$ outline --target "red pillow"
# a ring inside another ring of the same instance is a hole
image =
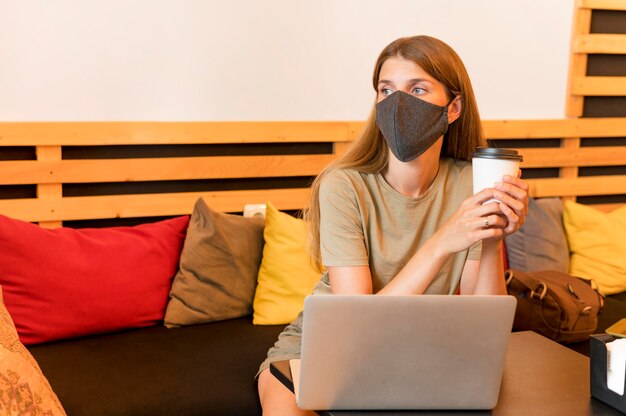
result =
[[[0,284],[4,293],[5,305],[13,319],[21,340],[25,345],[125,329],[154,325],[163,319],[171,283],[178,267],[179,258],[189,220],[187,216],[131,227],[115,227],[99,229],[80,229],[62,228],[49,230],[30,223],[12,219],[0,215]]]

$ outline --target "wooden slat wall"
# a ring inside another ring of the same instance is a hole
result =
[[[521,169],[558,168],[558,177],[529,179],[531,196],[539,198],[544,197],[560,197],[564,199],[574,200],[581,196],[626,195],[626,174],[620,175],[579,176],[579,168],[593,166],[626,166],[626,145],[593,147],[580,147],[580,137],[592,139],[618,138],[626,137],[626,118],[614,118],[592,119],[573,118],[558,120],[537,120],[487,121],[483,123],[485,134],[492,144],[498,146],[500,140],[517,139],[516,142],[525,144],[517,150],[525,157]],[[559,139],[560,147],[538,148],[533,145],[545,139]],[[598,209],[607,211],[615,208],[616,204],[597,204]]]
[[[297,210],[304,207],[308,191],[306,188],[242,189],[208,192],[181,192],[63,197],[63,186],[69,184],[127,183],[153,181],[174,181],[261,178],[312,177],[344,150],[355,133],[348,122],[257,122],[175,123],[145,122],[71,123],[0,123],[0,149],[13,146],[35,146],[37,160],[0,160],[0,185],[37,185],[37,198],[0,199],[0,213],[23,220],[40,222],[42,226],[56,227],[69,220],[165,216],[189,214],[196,199],[202,195],[215,209],[227,212],[242,212],[244,204],[271,201],[281,210]],[[237,147],[251,144],[268,146],[287,143],[297,146],[304,143],[330,143],[328,154],[276,154],[217,156],[96,159],[62,159],[62,150],[75,146],[152,146],[175,145],[182,149],[186,145],[229,145],[237,153]]]
[[[273,179],[291,177],[313,177],[328,163],[347,148],[362,126],[362,122],[214,123],[141,123],[112,122],[108,123],[0,123],[0,149],[13,146],[36,146],[36,160],[0,160],[0,185],[35,185],[37,189],[36,198],[0,199],[0,213],[24,220],[38,222],[47,227],[58,227],[63,221],[112,218],[153,217],[189,214],[197,197],[203,196],[214,209],[227,212],[242,212],[244,204],[271,201],[281,210],[297,210],[305,207],[308,191],[305,186],[297,188],[240,189],[205,192],[178,192],[77,196],[63,196],[63,188],[72,184],[95,184],[123,182],[177,181],[211,179],[224,180],[251,178]],[[613,166],[626,165],[626,145],[569,149],[565,147],[547,148],[532,147],[543,139],[559,139],[563,141],[572,136],[593,138],[626,137],[626,118],[605,119],[517,120],[484,121],[485,134],[496,146],[500,140],[516,139],[529,145],[519,149],[525,156],[522,168],[576,168],[586,166]],[[293,143],[297,145],[304,142],[330,143],[328,154],[287,154],[216,156],[95,159],[62,159],[62,151],[71,147],[88,145],[102,148],[124,144],[151,146],[200,144],[242,146],[253,143],[270,146],[276,143]],[[563,197],[626,194],[626,175],[583,177],[562,175],[561,177],[528,179],[534,197],[558,196]]]
[[[352,122],[63,122],[0,123],[0,214],[38,223],[46,227],[59,227],[66,221],[120,218],[157,217],[189,214],[196,199],[202,195],[217,211],[242,212],[244,204],[271,201],[281,210],[298,210],[306,206],[308,181],[328,163],[346,150],[359,133],[363,122]],[[626,111],[606,117],[584,118],[587,97],[614,99],[626,98],[626,74],[588,75],[588,60],[593,55],[611,56],[626,55],[626,34],[591,30],[594,11],[622,13],[626,10],[626,0],[576,0],[576,8],[573,25],[566,119],[556,120],[488,120],[483,122],[486,137],[496,146],[516,147],[525,157],[522,167],[528,175],[532,196],[594,201],[599,209],[609,210],[626,202]],[[230,146],[229,154],[209,155],[204,154],[162,155],[151,157],[140,153],[147,148],[209,146]],[[116,148],[115,157],[74,159],[63,154],[81,147]],[[3,154],[10,147],[34,148],[32,160],[4,160]],[[203,181],[225,182],[229,186],[209,191],[186,190],[185,185]],[[146,191],[115,187],[120,184],[137,185],[156,184]],[[106,191],[80,194],[74,187],[99,188],[110,186]],[[3,189],[20,188],[19,197],[3,195]],[[324,151],[310,151],[310,144],[327,144]],[[289,151],[275,149],[278,144],[294,147]],[[256,153],[245,153],[248,145],[256,145]],[[124,149],[140,149],[139,157],[137,151],[124,155]],[[294,179],[299,186],[280,185]]]
[[[584,96],[626,96],[626,76],[587,76],[588,54],[603,54],[626,55],[626,34],[604,33],[590,33],[593,10],[604,11],[612,11],[621,13],[626,11],[626,0],[577,0],[572,38],[570,77],[570,101],[577,103],[579,107],[577,112],[571,106],[567,116],[582,116],[582,107],[580,103],[584,100]]]
[[[626,34],[622,28],[626,28],[626,0],[576,0],[572,34],[568,97],[565,116],[578,118],[582,124],[587,120],[583,118],[587,114],[614,116],[619,118],[602,120],[602,124],[613,123],[617,132],[624,131],[617,126],[626,115],[626,111],[615,111],[606,106],[608,101],[598,101],[598,97],[604,97],[608,100],[620,99],[626,96],[626,73],[606,66],[607,62],[614,62],[612,66],[619,69],[621,60],[620,55],[626,55]],[[597,195],[624,194],[623,188],[626,183],[626,160],[623,153],[623,140],[618,147],[612,146],[603,140],[604,147],[581,147],[581,138],[590,136],[583,131],[564,140],[563,147],[571,152],[570,163],[561,169],[560,177],[576,179],[582,167],[595,166],[605,167],[614,166],[613,175],[603,178],[603,176],[579,178],[580,185],[575,189],[576,195],[589,195],[591,190]],[[604,56],[604,68],[600,74],[589,70],[590,59]],[[621,31],[615,24],[615,18],[623,22]],[[606,110],[592,109],[588,107],[594,105],[604,106]],[[625,133],[614,136],[605,137],[626,137]],[[588,97],[592,97],[595,101],[586,102]]]

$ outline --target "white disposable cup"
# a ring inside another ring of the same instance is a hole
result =
[[[474,194],[479,192],[484,189],[494,187],[495,183],[503,181],[503,176],[506,175],[517,177],[520,163],[523,159],[516,150],[511,149],[489,148],[479,148],[472,154],[473,182],[473,190]],[[495,199],[490,199],[484,203],[495,202],[500,202]]]

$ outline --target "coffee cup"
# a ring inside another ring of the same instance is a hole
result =
[[[473,181],[473,190],[474,194],[484,189],[493,187],[496,182],[502,182],[504,175],[518,176],[519,165],[523,158],[517,150],[509,149],[482,147],[479,147],[472,155]],[[496,199],[490,199],[487,203],[497,201]]]

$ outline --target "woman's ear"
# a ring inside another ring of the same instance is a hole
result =
[[[457,96],[453,101],[448,107],[448,124],[451,124],[459,118],[461,114],[462,110],[462,102],[461,97]]]

